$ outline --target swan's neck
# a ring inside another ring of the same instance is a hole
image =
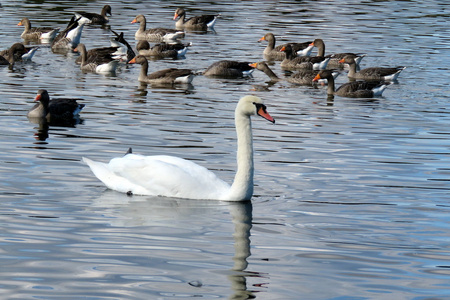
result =
[[[235,123],[237,134],[237,171],[227,200],[250,200],[253,194],[253,178],[254,170],[253,155],[252,134],[251,121],[249,116],[236,112],[235,115]]]
[[[149,65],[148,67],[148,61],[144,61],[141,66],[141,69],[140,74],[138,79],[141,81],[143,81],[147,79],[148,69]]]

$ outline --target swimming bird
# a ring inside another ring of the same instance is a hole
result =
[[[50,99],[48,92],[44,89],[40,89],[37,94],[35,99],[38,103],[29,110],[27,114],[28,118],[34,118],[45,119],[48,121],[58,121],[71,120],[79,115],[80,111],[82,110],[85,105],[76,102],[80,99],[62,98],[58,98]]]
[[[337,89],[335,89],[335,83],[333,75],[330,70],[321,70],[312,81],[317,81],[321,79],[328,79],[327,95],[337,95],[342,97],[361,98],[369,98],[381,96],[386,87],[392,83],[381,81],[358,81],[348,82],[343,84]]]
[[[254,69],[249,62],[244,62],[229,60],[223,60],[212,63],[203,73],[203,75],[208,76],[228,78],[238,78],[248,76],[254,71]]]
[[[138,80],[142,82],[160,84],[174,84],[179,83],[190,84],[194,77],[194,72],[190,69],[185,69],[169,68],[158,71],[148,74],[148,61],[146,57],[141,55],[140,54],[127,63],[132,64],[136,63],[141,65],[141,70],[139,75]]]
[[[23,54],[27,52],[25,46],[21,43],[14,43],[7,51],[3,51],[3,55],[0,55],[0,65],[4,65],[12,67],[15,64],[16,60],[17,60],[21,58]]]
[[[83,71],[101,73],[110,73],[115,72],[119,62],[118,60],[113,59],[111,54],[98,52],[92,52],[89,56],[84,44],[80,43],[74,51],[76,52],[80,52],[81,56],[81,60],[80,69]]]
[[[280,61],[286,58],[286,54],[280,50],[288,44],[284,44],[276,46],[276,39],[273,33],[266,33],[258,42],[265,41],[269,42],[263,52],[264,58],[268,60],[275,60]],[[309,56],[313,48],[312,41],[297,43],[290,43],[293,49],[297,56]]]
[[[353,53],[349,52],[341,53],[336,53],[328,55],[325,55],[325,44],[323,40],[321,39],[315,39],[312,44],[312,45],[318,49],[317,57],[318,56],[327,57],[331,58],[327,66],[329,68],[341,68],[344,66],[338,62],[340,60],[346,56],[350,56],[354,58],[355,60],[356,65],[359,66],[361,60],[367,55],[363,53]]]
[[[39,47],[35,46],[33,46],[29,47],[24,45],[24,47],[23,48],[19,45],[17,45],[17,49],[15,50],[14,61],[30,61]],[[0,56],[4,57],[8,57],[10,52],[10,49],[6,49],[1,51],[0,52]],[[18,43],[16,44],[21,44],[23,45],[22,43]]]
[[[140,14],[135,17],[131,23],[140,23],[139,29],[136,31],[135,36],[136,39],[141,40],[141,39],[150,41],[155,42],[172,42],[179,38],[184,37],[184,32],[179,30],[163,28],[158,28],[146,29],[146,19],[144,15]]]
[[[112,16],[111,10],[111,6],[109,5],[104,5],[102,9],[100,14],[87,12],[76,12],[74,13],[76,18],[81,18],[83,23],[88,24],[99,24],[99,25],[108,23],[110,21],[109,20],[108,16]]]
[[[338,62],[348,64],[349,68],[348,77],[352,79],[375,80],[396,81],[401,72],[406,68],[402,66],[394,67],[372,67],[363,69],[358,72],[356,71],[357,65],[355,59],[351,56],[346,56]]]
[[[296,56],[293,48],[291,44],[288,44],[284,46],[279,50],[286,53],[286,58],[281,62],[280,67],[284,70],[298,70],[305,69],[322,70],[326,68],[328,63],[331,58],[327,58],[322,56]]]
[[[83,157],[83,161],[88,165],[96,177],[105,184],[108,188],[122,193],[143,195],[212,200],[235,201],[249,201],[253,194],[253,178],[254,170],[252,129],[250,117],[254,115],[258,115],[273,123],[276,121],[271,117],[261,99],[255,96],[245,96],[239,100],[235,110],[235,124],[237,135],[237,171],[233,182],[231,186],[206,168],[188,160],[179,157],[163,155],[145,156],[129,153],[122,157],[114,158],[108,163],[99,162]]]
[[[85,23],[79,18],[72,17],[67,26],[62,32],[60,32],[52,42],[51,47],[52,51],[70,50],[75,49],[81,40],[81,36]]]
[[[164,43],[155,44],[152,48],[147,40],[141,40],[137,43],[136,48],[140,55],[146,56],[146,57],[150,56],[155,59],[170,58],[176,58],[185,56],[189,47],[193,44],[189,43],[189,44],[176,43],[172,44]]]
[[[21,39],[22,38],[26,40],[40,40],[44,42],[49,42],[49,41],[54,39],[58,33],[60,29],[61,28],[39,27],[35,27],[33,28],[29,19],[25,17],[16,25],[20,26],[24,26],[24,30],[21,35]]]
[[[191,17],[186,20],[186,11],[182,8],[177,8],[174,14],[173,20],[177,20],[175,25],[177,29],[189,29],[194,30],[205,31],[209,28],[213,31],[216,22],[220,14],[210,15],[203,15]]]

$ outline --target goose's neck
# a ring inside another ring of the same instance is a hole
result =
[[[324,57],[325,55],[325,45],[326,44],[322,43],[321,44],[317,46],[318,50],[317,56],[319,56]]]
[[[253,180],[254,170],[253,155],[252,132],[251,121],[249,116],[236,112],[235,115],[235,123],[237,135],[237,171],[227,200],[250,200],[253,194]]]
[[[86,64],[87,58],[87,52],[85,48],[83,47],[82,46],[80,50],[81,54],[81,66],[84,66]]]
[[[327,90],[327,94],[329,95],[333,95],[335,91],[335,83],[334,76],[329,76],[331,77],[327,78],[328,83]]]
[[[348,75],[346,76],[350,77],[354,77],[356,73],[356,63],[352,63],[350,65],[349,63],[349,68]]]
[[[263,68],[263,71],[271,80],[276,81],[280,80],[280,79],[268,66]]]
[[[148,69],[149,65],[148,67],[148,62],[146,59],[141,65],[141,69],[140,74],[138,79],[141,81],[145,81],[146,78],[147,80]]]
[[[143,19],[140,23],[139,31],[144,32],[146,31],[146,19]]]
[[[274,37],[273,38],[269,38],[268,41],[267,49],[272,50],[276,47],[275,46],[276,41]]]
[[[176,22],[176,26],[183,26],[185,23],[185,13],[184,13],[180,15],[178,20]]]

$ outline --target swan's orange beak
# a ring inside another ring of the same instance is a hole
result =
[[[133,59],[128,62],[128,64],[132,64],[136,63],[136,57],[133,58]]]
[[[275,123],[275,119],[271,116],[270,115],[266,110],[266,106],[264,105],[258,105],[257,112],[258,115],[273,123]]]
[[[39,94],[35,97],[35,101],[40,101],[41,97],[41,95]]]
[[[19,26],[23,26],[22,21],[21,21],[16,25]]]
[[[253,63],[248,65],[251,67],[256,68],[257,67],[257,63]]]
[[[345,63],[345,59],[343,57],[340,61],[339,59],[339,63]]]
[[[320,78],[321,80],[320,74],[318,74],[314,77],[313,82],[317,82]]]

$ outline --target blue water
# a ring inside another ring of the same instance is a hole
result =
[[[0,296],[5,299],[173,299],[186,298],[231,299],[450,299],[450,251],[449,224],[450,161],[449,66],[450,49],[449,4],[444,1],[220,1],[108,1],[112,8],[111,28],[123,33],[133,46],[136,25],[130,23],[139,12],[146,15],[151,27],[175,27],[171,17],[178,6],[188,8],[188,15],[221,12],[215,33],[187,33],[183,41],[194,43],[184,60],[151,61],[150,68],[185,67],[200,71],[221,58],[260,62],[265,44],[256,42],[267,32],[273,32],[280,42],[324,39],[327,53],[352,51],[368,53],[361,66],[406,66],[397,83],[388,87],[382,97],[370,100],[337,98],[328,102],[324,88],[298,87],[283,81],[272,85],[265,74],[255,71],[252,78],[230,80],[195,77],[192,87],[167,88],[143,86],[138,83],[139,66],[121,66],[114,76],[82,73],[74,62],[77,54],[54,54],[43,44],[31,62],[0,70],[0,125],[2,129],[0,148]],[[234,178],[236,140],[232,116],[238,98],[250,93],[262,97],[276,122],[274,126],[260,119],[254,119],[255,193],[251,203],[234,203],[128,196],[105,189],[81,160],[82,155],[105,162],[132,147],[135,153],[150,155],[164,153],[191,159],[212,170],[229,183]],[[22,28],[15,25],[26,15],[34,26],[64,27],[74,11],[100,11],[104,3],[92,1],[42,1],[3,1],[0,10],[2,50],[19,41]],[[53,97],[78,97],[86,106],[81,114],[83,122],[73,127],[40,127],[25,118],[38,89],[46,88]],[[108,46],[111,34],[105,27],[86,27],[81,38],[88,48]],[[270,66],[280,77],[284,77],[277,62]],[[338,78],[338,85],[346,81],[345,73]]]

